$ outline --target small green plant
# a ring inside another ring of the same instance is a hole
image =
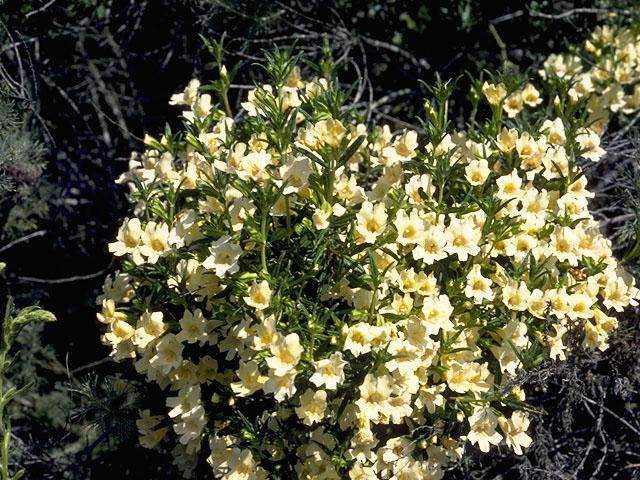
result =
[[[26,307],[16,314],[15,306],[10,296],[7,301],[4,319],[2,326],[2,343],[0,353],[0,480],[18,480],[24,475],[25,470],[21,469],[12,476],[9,471],[9,450],[11,435],[11,421],[6,409],[8,404],[15,398],[27,390],[33,385],[33,380],[21,387],[13,386],[5,391],[4,376],[16,359],[19,352],[15,354],[12,360],[8,359],[9,352],[21,330],[28,324],[35,322],[50,322],[55,320],[55,316],[51,312],[44,310],[37,306]],[[0,262],[0,272],[4,270],[5,264]]]

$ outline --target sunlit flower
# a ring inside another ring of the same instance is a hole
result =
[[[475,303],[481,303],[485,299],[489,301],[493,301],[494,294],[491,288],[493,282],[488,278],[484,277],[481,272],[481,266],[477,264],[472,267],[472,268],[467,277],[467,281],[465,289],[465,294],[468,298],[472,298]]]
[[[492,105],[497,105],[506,97],[507,93],[505,86],[501,83],[497,85],[491,84],[485,81],[482,87],[482,91],[486,98],[488,102]]]
[[[488,166],[488,163],[486,159],[479,159],[477,160],[472,160],[465,168],[465,176],[468,181],[472,185],[476,186],[484,184],[488,177],[491,171]]]
[[[481,451],[486,452],[490,451],[490,445],[498,445],[503,438],[496,430],[498,423],[498,418],[489,407],[477,407],[471,417],[469,417],[470,431],[467,437],[472,444],[477,444]]]
[[[223,277],[228,274],[236,273],[239,269],[238,261],[242,253],[241,247],[236,244],[230,242],[232,236],[228,235],[224,235],[217,240],[213,242],[211,247],[208,248],[211,255],[202,262],[202,266],[207,269],[213,270],[218,277]]]
[[[272,294],[268,281],[264,280],[260,283],[254,282],[248,290],[248,296],[244,297],[243,298],[246,304],[253,307],[258,310],[263,310],[269,307]]]
[[[341,384],[345,379],[344,367],[347,362],[343,360],[342,352],[335,352],[328,358],[314,362],[315,370],[314,374],[310,377],[310,381],[318,387],[324,386],[327,390],[335,390],[340,382]]]
[[[136,218],[132,218],[124,223],[119,230],[117,237],[117,242],[111,243],[109,244],[108,248],[110,252],[117,256],[121,256],[131,252],[139,246],[141,241],[142,231],[140,220]]]
[[[529,82],[522,91],[523,102],[530,107],[535,107],[544,101],[541,97],[540,92],[535,88],[536,87]]]
[[[387,219],[388,218],[385,207],[383,203],[379,203],[375,206],[371,203],[365,200],[356,216],[357,220],[356,233],[358,241],[362,243],[375,243],[376,238],[385,231]]]
[[[529,425],[529,420],[526,413],[519,411],[515,411],[509,420],[502,416],[497,419],[501,428],[505,435],[505,440],[508,446],[512,448],[517,455],[522,455],[522,447],[528,447],[532,442],[532,438],[525,433]]]
[[[514,118],[522,109],[524,100],[522,91],[517,91],[510,94],[505,100],[503,104],[503,109],[507,114],[508,118]]]
[[[138,252],[147,257],[147,263],[155,263],[161,256],[165,256],[170,250],[168,241],[169,239],[169,229],[166,223],[158,224],[155,222],[149,222],[146,226],[140,237],[141,245]]]
[[[451,218],[450,224],[445,231],[445,236],[447,243],[445,247],[445,251],[450,254],[456,254],[461,261],[466,261],[469,256],[477,255],[480,251],[479,243],[481,238],[481,231],[467,219]]]
[[[284,337],[277,338],[270,348],[273,357],[267,357],[266,361],[269,368],[272,369],[275,376],[283,376],[297,365],[300,360],[301,355],[304,350],[300,343],[299,337],[296,333],[292,333]]]
[[[323,390],[314,391],[308,388],[300,398],[300,406],[295,408],[297,416],[302,420],[305,425],[312,425],[315,423],[320,422],[324,418],[327,405],[327,393]]]

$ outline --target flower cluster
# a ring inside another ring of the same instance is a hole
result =
[[[640,86],[637,82],[640,78],[640,52],[638,48],[637,29],[615,28],[605,25],[596,28],[584,45],[584,55],[570,54],[552,55],[548,57],[539,73],[544,78],[555,76],[561,79],[571,79],[571,85],[566,94],[573,103],[584,99],[587,103],[588,116],[586,123],[598,134],[602,134],[613,114],[620,113],[629,114],[640,110]]]
[[[289,52],[275,51],[265,68],[273,83],[252,90],[244,104],[244,121],[235,123],[194,80],[170,102],[183,108],[184,131],[146,139],[149,150],[132,158],[127,180],[135,206],[133,218],[126,219],[109,251],[123,259],[123,270],[106,281],[99,320],[108,326],[103,338],[117,360],[130,359],[166,401],[157,411],[144,410],[138,423],[142,446],[168,449],[187,478],[200,470],[223,480],[281,478],[322,479],[439,479],[448,466],[462,457],[467,442],[485,452],[504,441],[517,455],[533,441],[527,432],[534,407],[528,404],[517,376],[547,358],[562,360],[576,347],[605,350],[617,322],[613,315],[640,297],[632,277],[621,268],[587,207],[590,194],[582,165],[603,157],[599,135],[610,112],[638,109],[638,88],[627,94],[625,80],[639,76],[640,39],[628,31],[602,28],[596,30],[587,48],[613,75],[604,77],[598,67],[583,69],[574,58],[550,56],[538,87],[529,81],[479,82],[489,116],[461,131],[452,131],[447,121],[448,85],[439,83],[431,89],[435,100],[426,102],[426,136],[358,123],[345,106],[347,96],[333,75],[305,81]],[[222,67],[218,90],[224,102],[230,74]]]

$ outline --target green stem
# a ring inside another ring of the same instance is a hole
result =
[[[376,308],[378,288],[379,286],[377,279],[377,275],[375,279],[374,289],[372,295],[371,302],[369,308],[368,315],[370,319],[370,321],[372,321],[377,318],[376,317]]]
[[[286,218],[287,238],[287,242],[288,246],[290,244],[291,234],[291,226],[290,209],[289,200],[288,196],[285,196],[285,202]]]
[[[0,476],[1,480],[9,480],[8,469],[8,451],[10,436],[10,432],[4,416],[4,412],[5,404],[3,403],[0,407],[0,463]],[[4,347],[0,355],[0,399],[5,396],[3,390],[4,384],[5,364],[7,351]]]
[[[501,38],[498,33],[494,25],[493,24],[489,24],[489,29],[495,40],[497,44],[500,49],[501,56],[503,63],[506,63],[507,59],[507,52],[506,50],[507,46]]]
[[[485,265],[486,261],[489,259],[491,254],[494,249],[495,245],[495,242],[493,242],[490,248],[485,255],[484,254],[478,263],[478,264],[482,266]],[[481,245],[483,245],[483,241],[481,241]]]
[[[227,94],[227,89],[223,89],[221,94],[226,113],[228,117],[233,118],[233,115],[231,111],[229,102]]]
[[[436,215],[436,225],[439,221],[439,220],[443,196],[444,182],[441,176],[438,176],[438,201]]]
[[[369,310],[369,316],[372,320],[376,318],[375,315],[375,307],[377,300],[377,286],[376,289],[373,291],[372,298]]]
[[[261,251],[261,262],[263,271],[268,274],[267,264],[266,259],[266,251],[267,237],[266,230],[267,224],[267,220],[266,201],[263,206],[261,220],[261,236],[262,240]]]
[[[308,323],[310,332],[310,346],[309,351],[310,361],[313,366],[314,360],[315,337],[315,324],[314,320],[316,315],[316,309],[314,309],[313,316],[313,317],[309,319]]]

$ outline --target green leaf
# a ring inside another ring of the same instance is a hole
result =
[[[306,156],[307,157],[324,168],[327,168],[326,163],[319,157],[314,153],[306,149],[298,147],[294,145],[292,148],[296,152]]]
[[[505,405],[509,406],[518,410],[523,410],[532,413],[542,415],[547,415],[546,411],[540,408],[535,407],[525,402],[519,400],[511,399],[506,398],[501,400]]]
[[[14,475],[12,480],[18,480],[23,477],[25,473],[25,469],[24,468],[20,470]]]
[[[9,403],[16,397],[20,395],[33,386],[35,382],[31,381],[17,390],[16,387],[11,387],[8,391],[3,394],[2,398],[0,398],[0,410],[6,406]]]
[[[54,314],[37,306],[33,306],[22,309],[14,319],[13,322],[15,325],[19,325],[23,326],[29,323],[34,322],[51,322],[57,320]]]
[[[353,155],[355,154],[366,138],[366,135],[361,135],[349,145],[345,152],[342,155],[338,161],[338,166],[344,166]]]

